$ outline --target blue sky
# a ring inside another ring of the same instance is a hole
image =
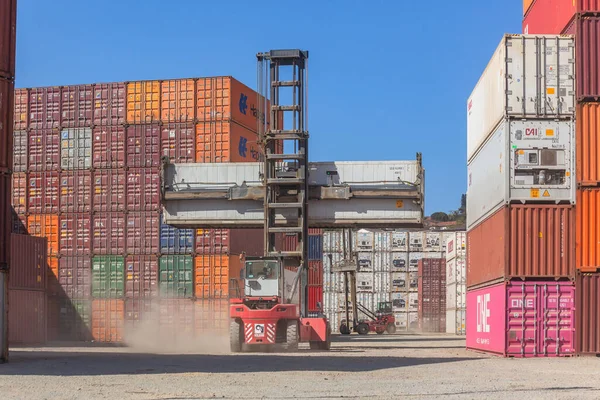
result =
[[[519,33],[521,29],[522,0],[396,1],[308,0],[297,2],[266,0],[251,1],[159,0],[60,0],[18,0],[17,87],[25,87],[129,80],[176,78],[230,74],[253,88],[256,84],[256,52],[277,48],[302,48],[310,51],[309,78],[310,156],[313,161],[348,160],[383,160],[414,159],[416,152],[422,152],[426,171],[426,213],[458,209],[461,193],[466,192],[466,100],[504,33]]]

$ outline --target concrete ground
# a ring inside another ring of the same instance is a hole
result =
[[[464,340],[455,336],[391,335],[364,337],[336,337],[331,352],[312,352],[306,349],[294,354],[262,353],[228,354],[226,338],[208,338],[196,348],[178,349],[152,348],[142,345],[129,348],[89,346],[75,347],[17,348],[11,350],[11,362],[0,366],[0,399],[267,399],[360,399],[431,398],[502,399],[522,398],[533,399],[600,399],[600,358],[518,359],[504,359],[466,351]]]

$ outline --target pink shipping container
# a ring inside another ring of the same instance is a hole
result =
[[[87,299],[91,298],[91,258],[88,256],[68,256],[59,258],[59,277],[58,277],[60,285],[65,294],[71,299]]]
[[[62,172],[60,176],[60,211],[68,213],[79,213],[90,212],[92,207],[91,197],[92,185],[92,177],[91,172],[83,170],[77,170],[79,171],[66,172]]]
[[[575,35],[576,61],[576,93],[579,101],[583,101],[587,100],[596,101],[600,99],[600,16],[586,16],[578,15],[566,29],[563,33]]]
[[[156,212],[131,212],[127,214],[126,253],[132,255],[145,254],[147,255],[159,253],[159,235],[160,227],[159,214]]]
[[[33,171],[56,170],[60,170],[60,137],[58,129],[37,129],[29,132],[29,170]]]
[[[130,168],[127,173],[127,211],[153,211],[158,210],[160,203],[160,181],[159,170],[155,168]]]
[[[59,213],[59,183],[60,181],[58,172],[48,172],[32,173],[29,176],[28,212],[35,213]]]
[[[93,210],[97,212],[125,211],[126,201],[126,171],[117,169],[108,169],[106,170],[95,170],[93,174]]]
[[[26,89],[15,89],[14,112],[14,130],[24,130],[28,128],[29,112],[29,91]]]
[[[93,221],[93,236],[92,243],[94,255],[116,255],[125,253],[126,221],[126,217],[124,213],[110,212],[94,214]]]
[[[17,0],[8,0],[3,2],[0,12],[0,76],[5,79],[12,79],[15,74],[15,56],[16,34],[16,20]]]
[[[171,163],[191,163],[195,162],[195,143],[196,139],[195,124],[191,123],[169,123],[162,126],[161,135],[161,155],[168,157]]]
[[[155,256],[142,255],[144,256],[128,256],[125,260],[125,296],[128,298],[142,298],[158,296],[158,258]]]
[[[572,356],[575,352],[575,287],[572,282],[530,281],[525,283],[513,281],[506,284],[503,283],[467,292],[466,342],[469,349],[493,353],[510,357],[537,357]]]
[[[47,239],[27,235],[11,234],[11,258],[9,284],[9,288],[14,289],[38,290],[45,291],[48,271],[47,259],[48,255],[47,244]]]
[[[34,88],[30,89],[30,128],[35,129],[42,129],[59,128],[61,120],[61,87],[44,87],[42,88]]]
[[[14,211],[18,214],[24,214],[27,212],[28,184],[27,174],[23,173],[12,173],[12,204]]]
[[[26,172],[28,169],[28,138],[27,131],[23,130],[15,130],[13,133],[13,172]]]
[[[62,114],[61,127],[90,127],[93,123],[93,110],[94,112],[93,101],[94,91],[92,85],[75,85],[71,86],[66,86],[62,87]]]
[[[126,129],[126,138],[127,142],[126,147],[126,165],[129,167],[158,167],[160,163],[160,133],[161,127],[156,124],[146,124],[144,125],[129,125]]]
[[[93,168],[123,168],[125,165],[125,128],[122,126],[96,126],[92,132],[92,162]]]
[[[8,293],[8,305],[9,309],[8,318],[8,340],[10,344],[29,345],[34,345],[44,344],[47,340],[47,299],[45,291],[33,290],[10,289]]]
[[[94,125],[99,126],[115,126],[125,124],[125,113],[126,89],[124,83],[104,83],[94,85]]]
[[[59,243],[61,255],[89,255],[91,252],[91,214],[71,214],[62,214],[60,217],[60,239]]]

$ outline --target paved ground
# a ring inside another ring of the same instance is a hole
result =
[[[225,339],[208,339],[188,354],[172,354],[173,350],[163,349],[162,354],[144,354],[148,349],[141,345],[133,348],[79,347],[20,348],[11,350],[11,363],[0,366],[0,399],[189,399],[217,398],[234,399],[356,399],[433,398],[504,399],[509,398],[546,399],[560,398],[581,399],[600,399],[600,358],[534,359],[505,359],[486,356],[464,350],[464,340],[453,336],[387,335],[370,337],[336,337],[331,353],[303,351],[293,354],[255,354],[229,355]]]

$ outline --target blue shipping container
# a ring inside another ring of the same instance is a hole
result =
[[[308,257],[309,261],[321,261],[323,257],[323,235],[308,235]]]
[[[194,249],[194,229],[180,229],[164,224],[161,219],[160,236],[160,250],[161,254],[192,254]]]

